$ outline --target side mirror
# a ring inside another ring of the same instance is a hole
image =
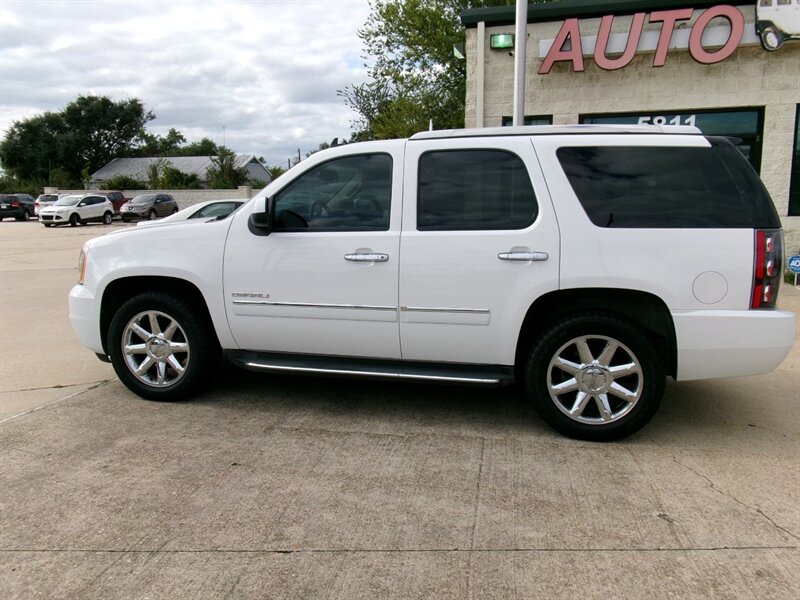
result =
[[[269,197],[261,201],[256,201],[254,209],[250,216],[249,223],[251,231],[258,235],[267,236],[272,232],[274,220],[274,197]]]

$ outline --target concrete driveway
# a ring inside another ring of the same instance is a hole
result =
[[[227,367],[204,396],[186,403],[153,403],[136,398],[115,379],[112,369],[79,346],[67,320],[66,294],[75,279],[77,254],[83,240],[122,225],[46,229],[34,223],[2,222],[0,232],[0,598],[599,598],[800,598],[800,346],[775,373],[763,376],[669,385],[661,411],[644,431],[618,444],[593,444],[564,439],[547,428],[514,390],[490,391],[465,388],[257,375]],[[784,285],[781,306],[800,311],[800,293]]]

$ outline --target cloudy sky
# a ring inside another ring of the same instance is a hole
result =
[[[282,164],[299,150],[304,153],[335,137],[348,137],[354,117],[336,91],[366,78],[361,41],[356,35],[370,12],[367,0],[243,0],[95,1],[0,0],[0,136],[15,121],[47,111],[58,111],[79,95],[106,95],[115,100],[138,98],[157,116],[147,130],[163,135],[173,126],[192,142],[206,136],[239,152],[264,156],[269,165]]]

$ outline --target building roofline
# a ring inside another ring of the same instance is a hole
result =
[[[755,5],[757,0],[611,0],[604,2],[593,0],[560,0],[562,1],[532,4],[528,5],[528,23],[557,21],[572,17],[587,18],[598,17],[610,14],[621,15],[672,9],[687,8],[700,9],[720,4],[743,5]],[[490,26],[515,25],[515,7],[511,5],[498,7],[467,9],[462,12],[461,17],[462,24],[467,28],[476,27],[479,22],[484,22]]]

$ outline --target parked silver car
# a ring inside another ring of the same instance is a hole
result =
[[[137,219],[146,219],[153,220],[160,217],[164,217],[178,212],[178,207],[176,202],[170,194],[157,193],[151,194],[143,194],[135,197],[129,202],[123,204],[120,210],[120,214],[123,221],[126,222]]]

